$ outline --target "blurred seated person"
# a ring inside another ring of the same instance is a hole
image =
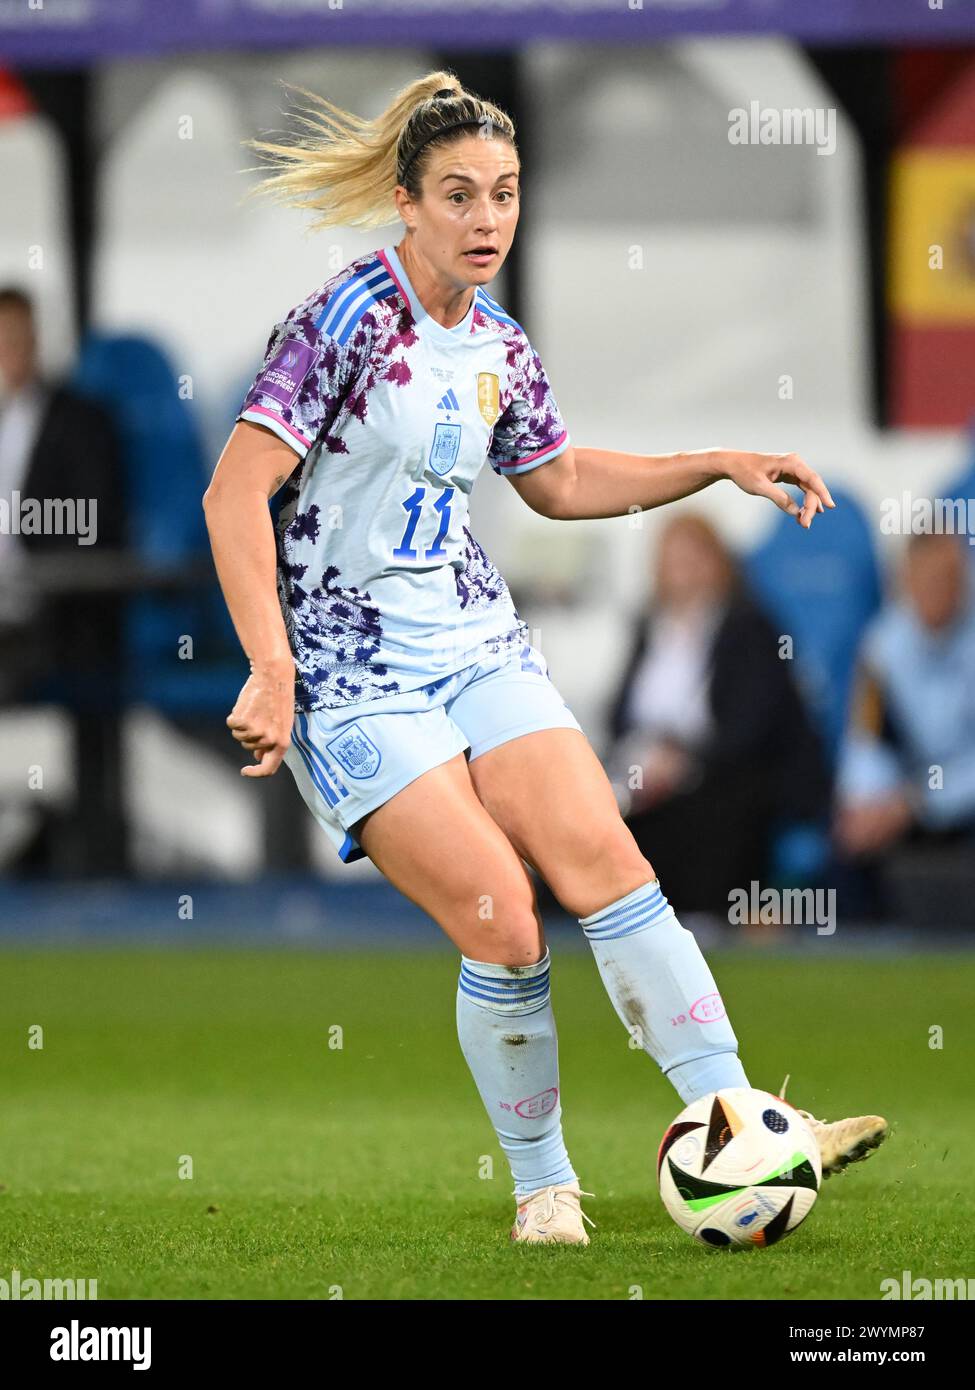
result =
[[[0,620],[0,703],[26,697],[37,679],[53,670],[96,670],[117,660],[113,634],[116,623],[103,597],[66,594],[45,604],[37,593],[31,571],[51,553],[78,555],[80,567],[86,555],[119,547],[123,542],[124,518],[120,446],[113,423],[101,407],[40,374],[32,300],[22,289],[4,286],[0,290]],[[71,519],[72,530],[59,530],[51,518]]]
[[[934,533],[914,535],[908,542],[903,564],[900,597],[886,604],[863,637],[850,727],[840,756],[834,836],[844,858],[868,867],[874,875],[875,906],[885,910],[897,909],[883,880],[896,859],[957,847],[975,875],[975,605],[964,537]]]
[[[747,887],[766,872],[771,830],[776,819],[817,819],[829,812],[830,776],[821,742],[809,720],[792,677],[789,661],[780,657],[778,636],[747,592],[735,560],[712,526],[698,514],[684,514],[666,524],[659,541],[652,603],[636,622],[625,672],[609,717],[613,743],[608,769],[628,825],[657,872],[665,893],[683,910],[727,916],[730,891]]]

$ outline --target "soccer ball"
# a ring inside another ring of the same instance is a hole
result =
[[[821,1182],[821,1160],[816,1137],[797,1111],[777,1097],[763,1091],[739,1086],[703,1096],[685,1108],[668,1128],[658,1150],[657,1171],[661,1198],[674,1221],[697,1241],[715,1247],[764,1247],[783,1239],[807,1217],[816,1200]]]

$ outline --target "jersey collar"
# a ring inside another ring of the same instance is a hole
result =
[[[396,251],[394,246],[390,245],[382,249],[379,254],[418,326],[422,326],[423,331],[448,342],[464,338],[475,331],[474,315],[477,302],[476,288],[467,314],[463,320],[452,328],[448,328],[434,320],[427,312],[419,299]]]

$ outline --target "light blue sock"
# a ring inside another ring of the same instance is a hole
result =
[[[556,1030],[550,997],[549,978],[549,951],[539,963],[519,968],[480,962],[463,957],[457,999],[457,1025],[460,1044],[510,1167],[518,1196],[542,1187],[576,1180],[562,1137]]]
[[[682,927],[655,879],[580,921],[589,940],[602,980],[619,1017],[665,1074],[686,1103],[718,1089],[750,1085],[736,1051],[738,1045],[712,975],[692,933]]]

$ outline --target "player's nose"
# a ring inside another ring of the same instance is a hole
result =
[[[475,225],[480,230],[494,230],[498,224],[497,211],[496,206],[490,196],[478,201],[475,207]]]

